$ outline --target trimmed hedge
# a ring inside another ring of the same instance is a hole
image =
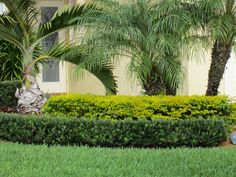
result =
[[[0,139],[16,142],[38,144],[42,144],[44,143],[50,145],[54,144],[67,145],[83,145],[109,147],[177,147],[181,146],[196,147],[210,147],[218,145],[226,140],[226,129],[222,120],[205,120],[201,119],[195,120],[181,120],[177,121],[163,120],[156,120],[152,121],[144,120],[135,121],[131,120],[114,121],[108,120],[94,120],[58,118],[52,118],[32,116],[24,116],[15,114],[0,114]]]
[[[52,97],[50,98],[44,107],[44,113],[48,114],[72,116],[101,119],[113,119],[122,120],[126,118],[131,118],[135,120],[140,119],[180,119],[203,118],[205,119],[219,117],[227,117],[231,115],[234,109],[232,104],[228,98],[224,96],[209,97],[205,96],[144,96],[103,96],[85,95],[72,94],[68,95],[64,95]]]
[[[3,81],[5,82],[0,82],[0,106],[7,107],[16,107],[17,103],[17,98],[15,96],[16,89],[21,87],[21,82],[19,81]]]

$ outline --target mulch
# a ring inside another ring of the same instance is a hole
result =
[[[0,112],[9,113],[17,113],[17,111],[15,107],[12,107],[0,106]]]
[[[236,145],[232,144],[233,143],[229,140],[226,141],[221,144],[220,143],[220,147],[226,147],[230,148],[234,147],[235,149]]]

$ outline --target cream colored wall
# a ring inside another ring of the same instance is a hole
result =
[[[118,63],[116,65],[114,71],[114,76],[116,76],[117,77],[118,95],[141,95],[141,90],[142,92],[141,86],[136,82],[128,77],[128,75],[127,68],[130,62],[130,59],[127,57],[124,57],[120,58]]]
[[[69,67],[69,71],[71,71],[68,76],[70,77],[68,78],[69,84],[69,93],[81,93],[85,94],[87,93],[99,95],[106,95],[106,90],[105,88],[99,80],[89,73],[85,73],[83,76],[83,80],[79,77],[76,82],[73,78],[75,78],[75,71],[74,66],[70,64]],[[114,69],[114,76],[116,76],[117,83],[118,89],[118,95],[140,95],[141,93],[141,87],[136,83],[131,80],[127,77],[127,67],[130,61],[130,59],[125,57],[121,59],[120,58],[119,63],[117,63]]]
[[[88,94],[105,95],[106,93],[106,91],[104,87],[98,79],[89,73],[88,72],[84,72],[82,75],[75,72],[75,65],[69,64],[68,65],[68,72],[69,70],[67,77],[68,75],[68,93],[77,93]]]
[[[82,4],[88,1],[84,0],[77,0],[77,4],[78,3]]]
[[[225,73],[225,94],[228,96],[232,97],[236,97],[236,56],[235,52],[234,52],[231,53],[231,57],[228,62],[226,66]]]
[[[184,58],[183,60],[183,64],[185,73],[185,76],[182,87],[178,90],[178,95],[205,95],[206,89],[207,89],[208,73],[210,66],[210,62],[211,56],[210,51],[207,51],[202,54],[199,53],[195,55],[191,56],[191,59]],[[224,95],[225,93],[225,80],[223,76],[219,89],[219,94]]]
[[[188,88],[189,81],[188,74],[189,76],[188,63],[189,61],[187,59],[183,59],[182,61],[183,69],[184,76],[183,81],[179,89],[177,89],[177,95],[188,95],[189,91],[189,86]]]

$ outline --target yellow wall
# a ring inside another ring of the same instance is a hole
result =
[[[73,65],[69,64],[69,69],[67,70],[71,72],[68,75],[69,88],[68,92],[71,93],[76,93],[74,92],[83,93],[90,93],[100,95],[106,95],[106,91],[105,88],[99,80],[95,77],[89,73],[84,72],[82,79],[77,74],[77,81],[76,79],[76,75],[75,68]],[[130,80],[127,76],[127,67],[131,59],[127,58],[122,58],[116,65],[114,69],[114,76],[116,76],[117,83],[118,89],[118,95],[140,95],[141,93],[141,87],[136,83]]]
[[[116,94],[121,95],[141,95],[141,90],[142,92],[141,86],[136,82],[130,79],[128,76],[127,68],[129,64],[130,60],[128,57],[124,57],[120,58],[116,65],[114,71],[114,75],[117,77],[118,93]]]
[[[179,95],[204,95],[206,91],[207,87],[208,76],[208,72],[210,67],[210,63],[211,55],[210,51],[205,51],[204,54],[200,53],[195,54],[190,56],[190,59],[185,58],[183,59],[184,73],[185,76],[182,87],[177,91]],[[225,94],[225,84],[224,77],[221,82],[219,90],[219,94]]]
[[[75,66],[71,64],[69,64],[68,67],[68,87],[68,93],[81,93],[85,94],[87,93],[99,95],[105,95],[106,93],[104,86],[101,83],[98,79],[89,73],[88,72],[84,72],[82,76],[76,73],[75,70]]]

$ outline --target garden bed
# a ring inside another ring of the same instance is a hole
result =
[[[15,107],[1,106],[0,107],[0,112],[9,113],[17,113],[17,109]]]

